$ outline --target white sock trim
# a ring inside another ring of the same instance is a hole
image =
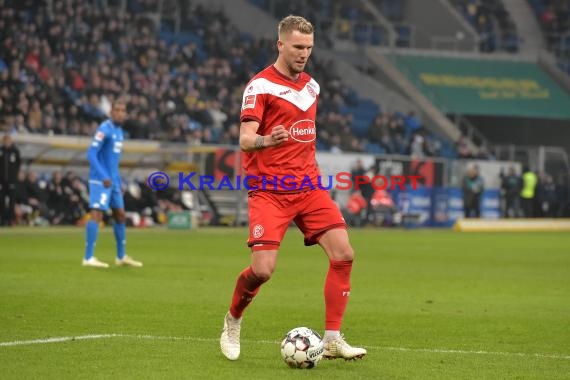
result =
[[[340,331],[336,330],[325,330],[325,332],[323,340],[325,341],[329,341],[334,340],[340,337]]]

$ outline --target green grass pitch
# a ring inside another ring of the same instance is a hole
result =
[[[182,231],[159,229],[127,230],[127,252],[145,263],[142,269],[121,268],[97,269],[80,267],[84,241],[83,229],[0,229],[0,379],[289,379],[570,379],[570,234],[566,233],[456,233],[449,231],[415,230],[403,231],[351,230],[351,239],[357,255],[353,271],[351,296],[344,322],[344,333],[349,343],[366,347],[369,353],[361,362],[323,361],[313,370],[290,370],[280,358],[278,342],[290,328],[306,325],[322,332],[324,315],[323,285],[328,263],[319,247],[304,248],[301,233],[292,228],[284,240],[275,276],[265,286],[245,314],[242,331],[242,357],[236,362],[227,361],[220,352],[218,340],[223,317],[228,307],[236,276],[249,263],[249,251],[245,248],[246,229],[204,229]],[[114,258],[114,241],[110,227],[101,232],[95,255],[108,263]]]

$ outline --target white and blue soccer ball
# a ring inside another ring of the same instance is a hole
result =
[[[312,329],[305,327],[297,327],[287,333],[281,344],[281,355],[286,364],[293,368],[301,368],[305,369],[312,368],[322,359],[324,349],[321,336]]]

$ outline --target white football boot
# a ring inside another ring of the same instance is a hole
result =
[[[115,260],[115,264],[118,266],[143,267],[143,263],[139,261],[134,260],[134,259],[127,255],[126,255],[121,259],[117,258]]]
[[[228,312],[225,316],[224,321],[224,325],[220,339],[220,344],[221,350],[225,357],[230,360],[238,360],[240,353],[240,342],[241,318],[236,319]]]
[[[96,257],[92,256],[92,257],[86,260],[87,259],[83,259],[82,264],[82,266],[96,267],[99,268],[108,268],[109,266],[108,264],[97,259]]]
[[[352,360],[361,359],[367,354],[367,350],[363,348],[350,346],[344,339],[342,335],[337,338],[328,341],[324,341],[324,347],[323,358],[328,359],[334,359],[341,358],[347,360]]]

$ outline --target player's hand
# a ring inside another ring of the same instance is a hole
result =
[[[107,179],[103,180],[103,185],[105,188],[109,188],[111,185],[111,181],[110,179]]]
[[[287,141],[289,136],[289,134],[287,130],[281,125],[280,125],[273,128],[270,135],[271,141],[271,145],[275,146]]]

